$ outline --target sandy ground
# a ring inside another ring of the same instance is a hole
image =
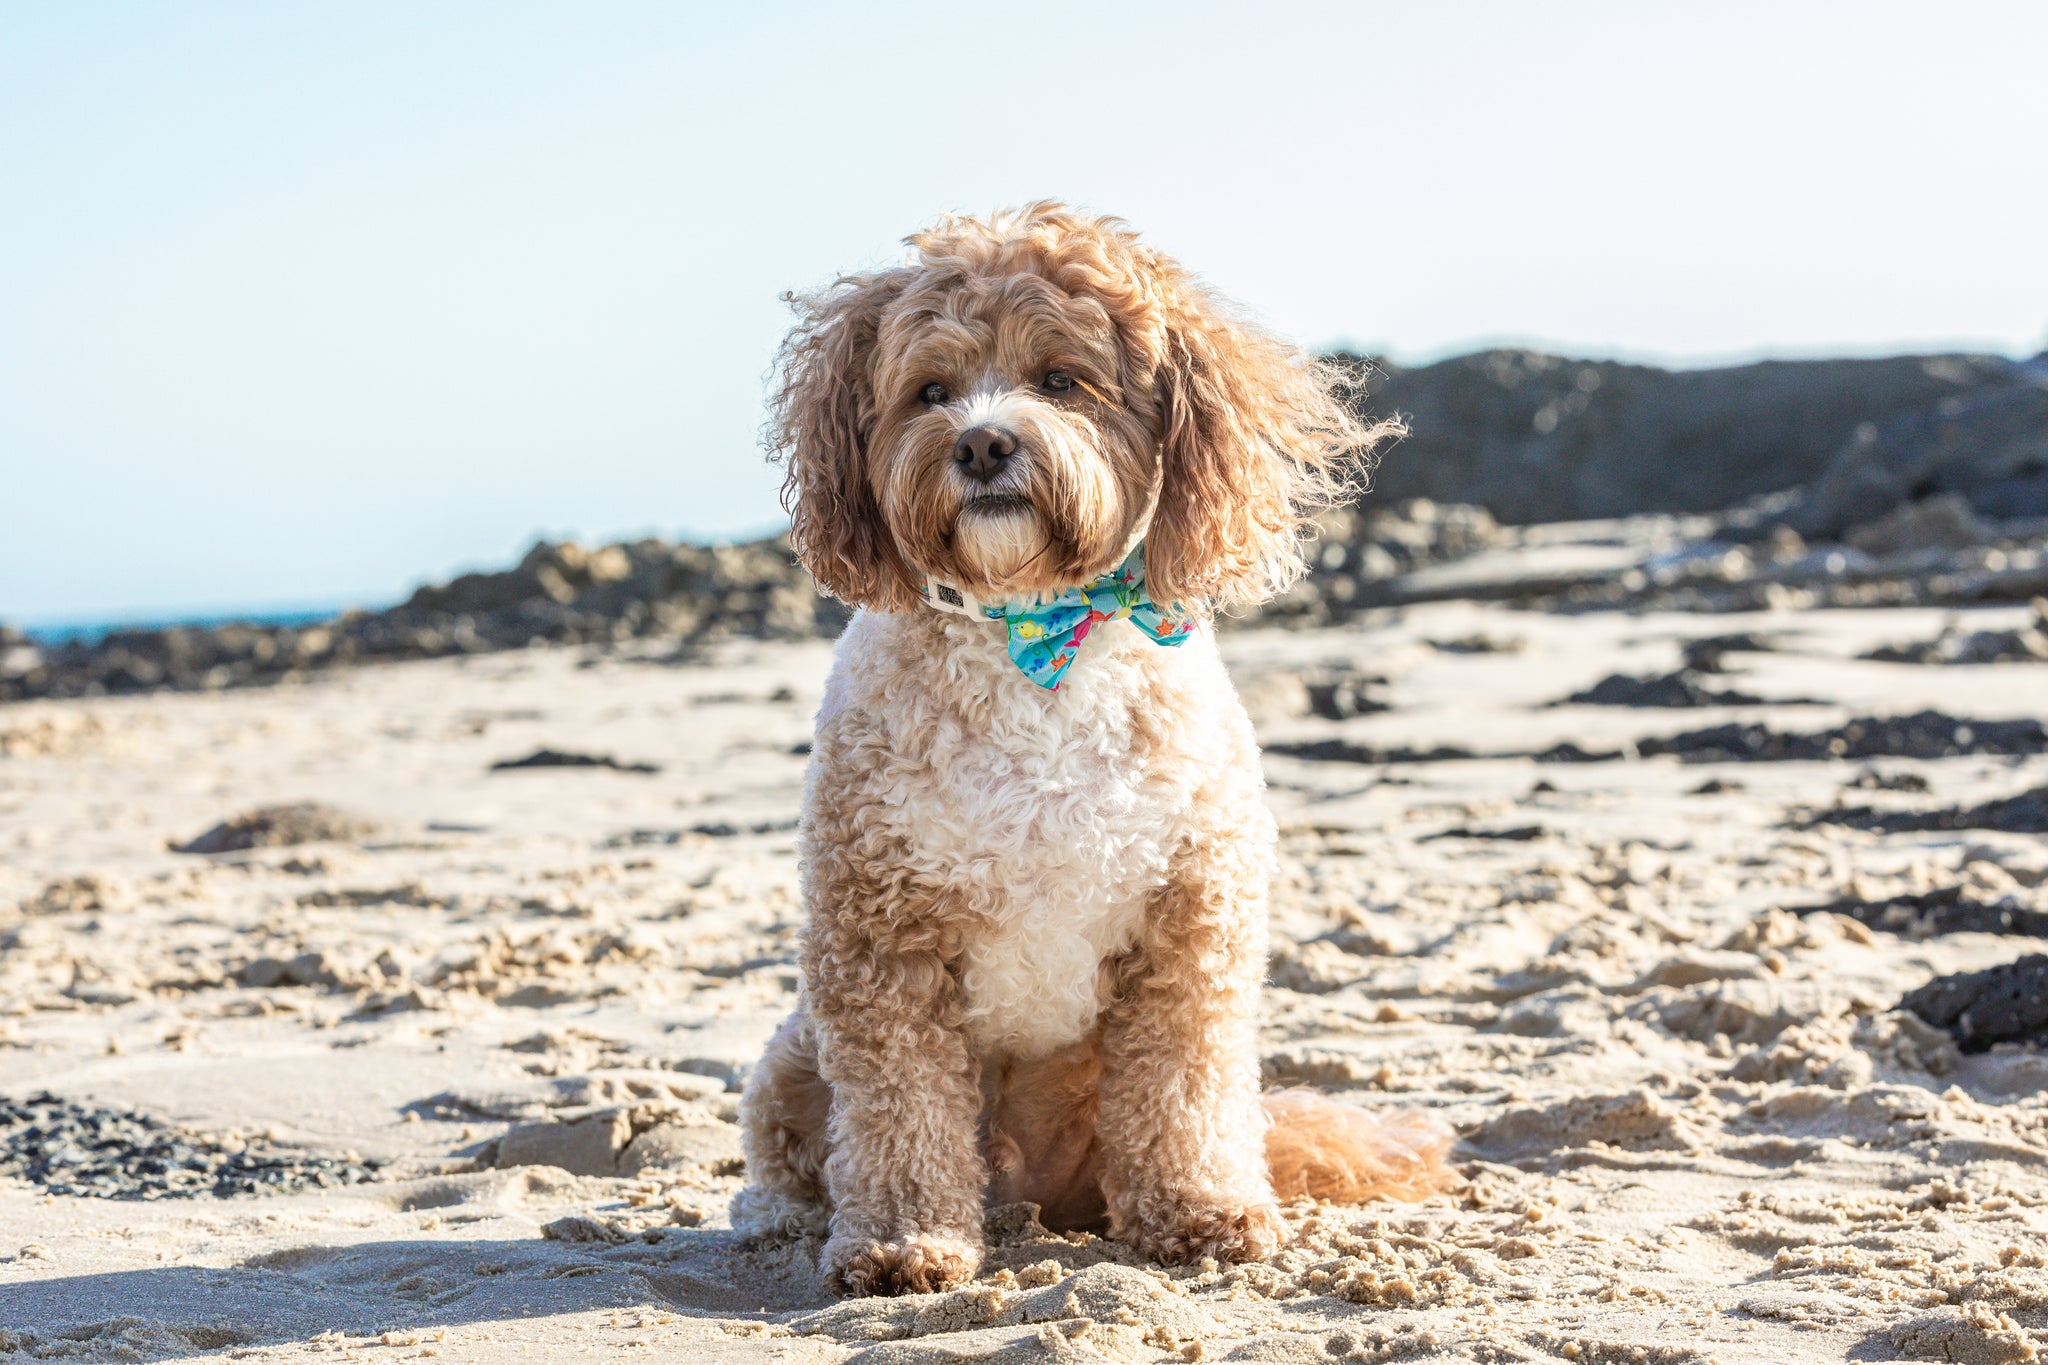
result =
[[[1974,802],[2048,781],[2048,759],[1706,764],[1478,759],[1379,766],[1269,756],[1272,801],[1287,837],[1264,1041],[1270,1080],[1437,1112],[1460,1130],[1457,1188],[1420,1205],[1292,1209],[1296,1241],[1270,1265],[1161,1271],[1098,1239],[1046,1235],[1021,1207],[996,1212],[983,1279],[954,1295],[837,1304],[817,1290],[807,1246],[743,1246],[724,1225],[736,1187],[735,1086],[795,991],[793,819],[825,645],[738,645],[690,666],[557,650],[361,669],[278,690],[20,706],[0,711],[0,1094],[137,1108],[231,1144],[252,1139],[383,1161],[377,1182],[312,1192],[136,1201],[61,1196],[0,1176],[0,1359],[375,1359],[1566,1361],[1580,1362],[2033,1361],[2048,1348],[2048,1055],[2014,1047],[1970,1057],[1892,1004],[1933,974],[2012,960],[2040,941],[1971,933],[1909,941],[1800,906],[1951,886],[2048,910],[2048,849],[2038,837],[1800,829],[1789,813],[1842,800],[1906,808]],[[1325,633],[1237,632],[1225,646],[1266,739],[1527,753],[1566,739],[1594,749],[1740,718],[1803,731],[1928,705],[1976,720],[2048,713],[2048,665],[1934,668],[1855,661],[1869,646],[1933,636],[1938,612],[1552,617],[1452,602]],[[1738,656],[1727,686],[1814,703],[1663,711],[1546,705],[1608,673],[1668,671],[1687,636],[1772,631],[1782,651]],[[251,807],[320,800],[376,823],[358,838],[200,857],[169,847]],[[1303,714],[1301,672],[1334,665],[1384,676],[1389,710],[1335,722]],[[489,769],[543,747],[614,755],[662,770]],[[1925,777],[1926,794],[1848,789],[1865,770]]]

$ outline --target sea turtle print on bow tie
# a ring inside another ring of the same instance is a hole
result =
[[[1159,645],[1180,645],[1195,629],[1196,620],[1169,612],[1152,601],[1145,589],[1142,544],[1116,570],[1040,602],[981,604],[982,615],[1006,623],[1008,654],[1021,672],[1035,684],[1054,691],[1071,667],[1079,648],[1099,621],[1128,618]],[[925,584],[927,598],[945,585]]]

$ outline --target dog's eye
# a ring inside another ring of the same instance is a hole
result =
[[[1049,391],[1056,392],[1065,392],[1074,388],[1075,382],[1071,376],[1063,371],[1054,370],[1046,374],[1042,381],[1042,386]]]
[[[947,398],[947,391],[942,384],[934,382],[926,385],[920,390],[919,397],[921,402],[929,405],[933,405],[945,402]]]

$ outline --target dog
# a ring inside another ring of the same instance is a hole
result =
[[[733,1200],[732,1225],[754,1236],[822,1235],[820,1274],[852,1295],[933,1292],[969,1281],[981,1263],[985,1206],[1028,1200],[1051,1229],[1098,1229],[1165,1263],[1264,1259],[1282,1243],[1278,1198],[1415,1196],[1438,1186],[1447,1138],[1417,1117],[1379,1118],[1304,1091],[1261,1096],[1256,1033],[1277,841],[1252,730],[1215,647],[1214,613],[1267,599],[1300,576],[1309,513],[1352,494],[1371,451],[1399,428],[1357,420],[1344,401],[1346,380],[1240,315],[1119,221],[1045,201],[982,218],[950,217],[907,240],[909,260],[798,299],[767,427],[797,554],[822,590],[857,608],[839,643],[817,722],[799,831],[804,911],[799,1002],[748,1079],[741,1106],[747,1185]]]

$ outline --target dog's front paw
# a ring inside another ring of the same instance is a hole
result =
[[[1271,1258],[1283,1242],[1285,1229],[1276,1205],[1268,1203],[1247,1204],[1213,1204],[1180,1208],[1139,1228],[1133,1240],[1142,1253],[1165,1264],[1193,1264],[1209,1258],[1224,1264]]]
[[[838,1236],[829,1241],[822,1256],[822,1271],[838,1290],[852,1296],[886,1296],[938,1292],[960,1286],[970,1280],[981,1263],[981,1246],[962,1239],[931,1235],[919,1235],[898,1241],[884,1242],[857,1236]]]

